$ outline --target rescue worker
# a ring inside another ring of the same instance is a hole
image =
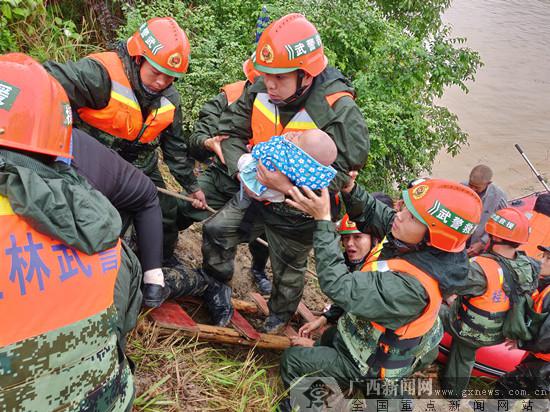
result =
[[[533,211],[527,212],[526,215],[529,220],[531,231],[528,242],[520,247],[520,250],[524,251],[528,256],[535,258],[539,255],[540,251],[538,248],[539,245],[546,245],[550,244],[550,193],[539,194],[535,203]]]
[[[0,271],[3,275],[0,282],[0,411],[89,410],[131,411],[134,394],[133,377],[123,350],[125,334],[135,326],[127,316],[130,304],[126,302],[121,306],[114,296],[128,278],[141,278],[139,263],[119,240],[121,222],[117,212],[103,195],[96,191],[71,168],[59,166],[55,156],[70,157],[71,110],[68,98],[61,85],[50,76],[38,62],[23,54],[0,55]],[[141,295],[138,288],[133,294],[140,308]]]
[[[484,209],[480,224],[471,238],[468,244],[467,252],[470,257],[480,254],[487,246],[489,242],[489,238],[484,229],[485,225],[492,214],[498,210],[507,207],[507,200],[506,195],[499,187],[492,183],[493,171],[486,165],[481,164],[476,166],[471,170],[467,184],[471,188],[479,195],[483,203]]]
[[[164,161],[177,181],[194,199],[197,207],[204,208],[206,204],[203,193],[197,184],[193,171],[194,161],[187,157],[187,148],[182,128],[182,115],[180,97],[173,84],[174,80],[181,77],[186,73],[189,63],[190,47],[186,34],[171,17],[151,18],[126,42],[118,43],[114,51],[93,54],[76,62],[59,63],[47,62],[44,67],[65,87],[74,112],[76,125],[115,151],[150,177],[155,185],[164,188],[165,184],[158,168],[157,147],[162,149]],[[178,235],[176,226],[177,204],[174,198],[161,194],[159,197],[163,214],[164,232],[164,258],[169,264]],[[144,294],[153,300],[158,300],[165,291],[157,288],[144,288]],[[164,285],[163,277],[159,273],[145,277],[145,284]]]
[[[321,345],[313,348],[291,347],[284,352],[281,361],[280,372],[285,388],[289,388],[295,380],[306,375],[334,378],[342,389],[349,388],[352,381],[360,382],[364,379],[384,379],[390,384],[410,375],[416,370],[428,365],[437,357],[438,345],[443,333],[437,314],[443,297],[464,286],[468,271],[468,262],[464,252],[465,242],[475,229],[481,214],[481,200],[472,190],[458,183],[436,179],[428,179],[423,183],[403,191],[403,208],[399,212],[377,201],[358,185],[347,186],[343,191],[343,198],[350,217],[362,232],[367,228],[379,238],[387,237],[381,250],[369,256],[360,271],[349,272],[339,246],[339,239],[330,218],[328,192],[324,189],[319,197],[307,188],[291,188],[287,202],[309,214],[315,218],[314,246],[318,279],[322,291],[345,311],[335,330],[328,329],[321,338]]]
[[[243,71],[247,80],[238,81],[224,86],[216,97],[205,104],[201,110],[193,132],[189,138],[189,151],[194,158],[203,161],[207,161],[213,157],[205,171],[198,176],[198,184],[205,195],[208,205],[216,210],[222,208],[240,189],[239,182],[231,177],[228,172],[221,149],[221,142],[228,137],[218,135],[217,129],[220,117],[224,110],[241,96],[246,87],[253,83],[260,73],[255,70],[251,59],[247,59],[243,65]],[[267,295],[271,293],[271,283],[267,277],[265,271],[268,255],[267,248],[253,240],[249,245],[252,261],[251,273],[256,286],[261,293]],[[178,202],[178,231],[185,229],[195,222],[203,221],[210,216],[209,212],[195,208],[188,202]]]
[[[368,255],[371,250],[378,242],[370,234],[364,233],[358,230],[356,224],[350,220],[347,214],[342,219],[338,229],[344,253],[343,254],[346,265],[350,272],[358,271],[362,268]],[[295,346],[313,347],[314,341],[310,338],[312,334],[319,329],[325,327],[328,323],[335,324],[345,311],[336,304],[332,304],[322,315],[313,320],[303,325],[299,330],[299,337],[291,337],[291,344]]]
[[[442,386],[452,391],[452,397],[463,398],[463,392],[467,387],[475,360],[476,351],[479,347],[496,345],[504,342],[503,326],[511,305],[510,297],[518,290],[530,294],[536,289],[538,268],[537,262],[518,251],[519,246],[527,242],[529,235],[529,222],[522,212],[513,208],[503,208],[494,213],[486,224],[485,229],[491,239],[489,253],[473,258],[469,276],[474,287],[466,294],[460,294],[450,307],[442,306],[440,314],[445,329],[453,338],[451,349],[442,377]]]
[[[262,74],[253,85],[247,87],[239,99],[227,108],[220,118],[217,134],[230,136],[221,143],[223,155],[230,176],[238,180],[238,159],[247,151],[247,146],[266,141],[273,136],[288,132],[319,128],[331,136],[338,149],[337,159],[332,165],[338,172],[329,190],[335,194],[349,179],[348,170],[361,168],[365,164],[369,148],[368,132],[362,115],[354,101],[354,92],[349,83],[338,70],[327,66],[327,60],[318,31],[303,15],[294,13],[285,16],[270,24],[261,35],[256,49],[254,67]],[[284,204],[266,204],[241,198],[237,193],[220,212],[205,222],[203,229],[203,271],[223,282],[229,282],[233,275],[236,246],[244,241],[249,241],[265,231],[269,245],[269,255],[273,272],[273,289],[268,304],[270,312],[263,326],[264,333],[277,333],[281,331],[294,313],[302,296],[307,257],[311,246],[314,223],[310,217]],[[270,172],[260,164],[258,175],[260,182],[267,187],[285,193],[292,184],[280,171]],[[227,324],[233,312],[229,300],[224,311],[212,311],[215,322],[220,325]],[[240,230],[246,215],[245,223],[249,226],[248,235]]]
[[[500,378],[495,387],[501,391],[501,396],[506,398],[519,393],[523,389],[530,399],[534,397],[541,399],[538,410],[549,411],[550,379],[550,316],[547,316],[550,312],[550,245],[539,245],[538,249],[542,254],[538,289],[534,295],[534,308],[537,313],[547,315],[535,339],[520,345],[521,349],[529,351],[529,353],[512,372],[508,373]]]

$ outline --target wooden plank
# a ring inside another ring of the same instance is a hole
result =
[[[258,306],[260,310],[265,316],[269,316],[269,311],[267,303],[263,297],[263,296],[258,293],[254,292],[249,293],[249,295],[254,301]],[[299,335],[298,334],[291,326],[287,324],[287,325],[284,332],[287,337],[296,337]]]
[[[158,323],[162,327],[179,330],[185,335],[190,336],[194,336],[201,340],[227,344],[247,346],[250,347],[256,347],[264,349],[279,350],[284,350],[290,346],[290,339],[285,336],[271,335],[260,333],[259,340],[249,340],[242,336],[238,332],[233,329],[201,324],[197,324],[199,331],[191,331],[187,329],[180,328],[173,324],[166,325]]]
[[[192,332],[198,332],[199,328],[192,318],[190,317],[178,303],[171,301],[166,301],[158,308],[152,310],[149,315],[155,322],[164,327],[186,330]]]
[[[235,309],[233,312],[233,315],[231,319],[231,323],[235,329],[241,333],[242,335],[251,340],[256,340],[256,341],[260,339],[260,333],[256,331],[252,325]]]

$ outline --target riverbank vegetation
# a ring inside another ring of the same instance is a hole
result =
[[[467,92],[467,82],[473,78],[481,63],[479,55],[464,45],[464,39],[453,38],[449,30],[441,21],[441,13],[449,4],[450,0],[433,0],[422,2],[387,0],[356,1],[272,0],[200,0],[173,2],[169,0],[100,2],[91,0],[41,2],[37,0],[0,0],[0,52],[23,51],[41,60],[50,59],[60,60],[75,59],[104,47],[116,37],[126,39],[146,18],[163,15],[172,15],[188,33],[192,46],[191,71],[176,85],[182,96],[186,127],[191,128],[203,103],[216,94],[222,85],[243,78],[242,63],[253,52],[257,18],[264,4],[271,20],[296,10],[303,13],[319,28],[330,62],[350,78],[357,92],[357,102],[368,123],[372,148],[368,164],[361,173],[361,181],[378,190],[389,190],[394,182],[402,183],[429,170],[436,154],[443,149],[453,154],[466,142],[467,136],[459,127],[455,115],[434,102],[448,86],[456,85]]]

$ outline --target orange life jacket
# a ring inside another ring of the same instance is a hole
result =
[[[550,295],[550,286],[548,286],[540,293],[536,292],[534,296],[534,310],[539,314],[543,313],[543,306],[545,298]],[[550,353],[533,353],[534,356],[540,359],[550,362]]]
[[[518,249],[524,251],[529,257],[537,258],[540,253],[538,249],[538,245],[550,245],[550,217],[534,211],[526,212],[526,215],[529,220],[530,231],[528,242]]]
[[[442,300],[438,282],[433,278],[415,266],[402,259],[392,259],[385,261],[380,261],[366,262],[361,271],[365,272],[372,271],[387,271],[402,272],[407,274],[419,281],[427,292],[429,301],[421,315],[416,319],[405,325],[393,331],[401,340],[420,337],[427,333],[433,326],[438,315]],[[375,328],[384,333],[387,329],[375,322],[371,322]]]
[[[438,282],[433,278],[415,266],[402,259],[397,258],[384,261],[373,261],[365,263],[361,271],[393,271],[405,273],[419,281],[428,295],[428,303],[418,318],[394,330],[390,330],[373,321],[369,321],[372,327],[381,332],[377,342],[377,350],[369,356],[367,363],[370,368],[378,369],[378,378],[385,378],[387,370],[409,367],[414,361],[414,356],[397,359],[391,355],[391,348],[397,348],[402,354],[412,350],[421,344],[422,339],[434,326],[437,320],[442,298]]]
[[[144,144],[154,141],[161,132],[173,123],[176,108],[166,97],[161,97],[159,108],[153,110],[144,121],[141,109],[125,71],[122,61],[115,51],[88,55],[89,57],[101,63],[107,71],[111,80],[111,88],[110,99],[106,107],[97,110],[86,107],[81,108],[77,110],[81,119],[92,126],[109,134],[122,139],[132,141],[136,140]]]
[[[79,251],[35,230],[23,219],[14,213],[6,197],[0,196],[0,274],[0,348],[65,326],[87,318],[109,308],[113,303],[113,294],[115,282],[120,265],[120,242],[113,248],[91,256]]]
[[[238,81],[224,86],[220,89],[225,93],[228,103],[228,106],[237,100],[242,94],[244,90],[245,84],[246,86],[246,81]]]
[[[479,329],[477,324],[471,322],[470,312],[474,312],[482,316],[491,320],[503,320],[507,312],[510,308],[510,301],[503,289],[504,275],[501,266],[493,259],[481,256],[473,257],[472,261],[480,265],[485,275],[487,282],[487,286],[486,290],[482,295],[470,298],[463,298],[463,305],[460,311],[461,319],[471,327],[475,329]]]
[[[308,130],[318,128],[318,127],[304,108],[298,111],[290,120],[284,128],[281,124],[278,115],[278,107],[269,101],[269,95],[266,93],[258,93],[254,101],[251,120],[252,137],[249,143],[253,146],[261,142],[267,141],[273,136],[283,134],[287,132]],[[338,92],[324,97],[331,108],[337,100],[345,96],[354,97],[350,92]]]

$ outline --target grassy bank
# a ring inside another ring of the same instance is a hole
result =
[[[271,352],[209,344],[185,337],[179,332],[162,329],[145,319],[145,314],[140,320],[137,327],[128,340],[128,354],[136,364],[136,382],[137,396],[133,406],[136,411],[251,411],[265,412],[273,409],[273,405],[281,395],[283,391],[278,378],[278,354]]]

